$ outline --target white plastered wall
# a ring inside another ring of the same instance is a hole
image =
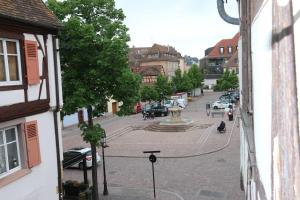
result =
[[[2,106],[13,105],[11,104],[21,103],[25,101],[24,90],[22,89],[20,90],[5,91],[1,91],[0,94],[0,107]]]
[[[0,188],[1,199],[18,200],[51,200],[58,199],[57,188],[57,173],[55,139],[53,117],[52,112],[48,112],[36,115],[24,118],[26,121],[30,121],[37,120],[38,124],[39,142],[41,155],[41,164],[38,165],[32,168],[30,173],[19,179],[9,184],[4,187]]]
[[[253,96],[254,124],[254,128],[256,153],[257,167],[259,172],[260,178],[265,190],[267,199],[271,199],[271,156],[272,158],[271,149],[271,118],[272,109],[271,111],[272,101],[272,47],[271,43],[272,33],[272,0],[266,0],[260,9],[252,22],[251,39],[252,50]],[[264,30],[262,31],[262,26]]]

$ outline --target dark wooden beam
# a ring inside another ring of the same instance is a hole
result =
[[[7,106],[0,107],[0,114],[1,112],[0,119],[0,123],[2,122],[9,121],[15,119],[29,116],[45,112],[49,110],[50,108],[49,104],[49,100],[47,99],[48,100],[43,100],[33,101],[25,103],[20,103]]]

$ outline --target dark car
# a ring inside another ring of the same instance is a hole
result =
[[[220,96],[219,99],[219,100],[224,101],[231,103],[236,103],[237,100],[233,94],[234,93],[227,93],[225,94]]]
[[[241,99],[240,98],[240,96],[239,91],[233,91],[228,93],[235,98],[237,100]]]
[[[142,112],[143,114],[147,112],[150,113],[154,113],[155,116],[167,116],[169,112],[167,107],[159,103],[154,103],[152,104],[146,104],[143,108]]]

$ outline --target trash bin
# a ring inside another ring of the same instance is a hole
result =
[[[206,111],[208,117],[210,114],[210,103],[206,103]]]
[[[210,103],[206,103],[206,110],[210,109]]]
[[[233,110],[231,108],[228,113],[228,117],[229,121],[233,121]]]

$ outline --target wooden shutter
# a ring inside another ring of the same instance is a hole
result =
[[[31,168],[41,163],[40,151],[39,142],[38,132],[37,121],[31,121],[25,123],[25,135],[27,146],[27,150],[28,164],[29,168]]]
[[[38,42],[25,40],[25,53],[27,72],[27,80],[29,85],[38,84],[40,81],[39,73],[38,56],[37,43]]]

